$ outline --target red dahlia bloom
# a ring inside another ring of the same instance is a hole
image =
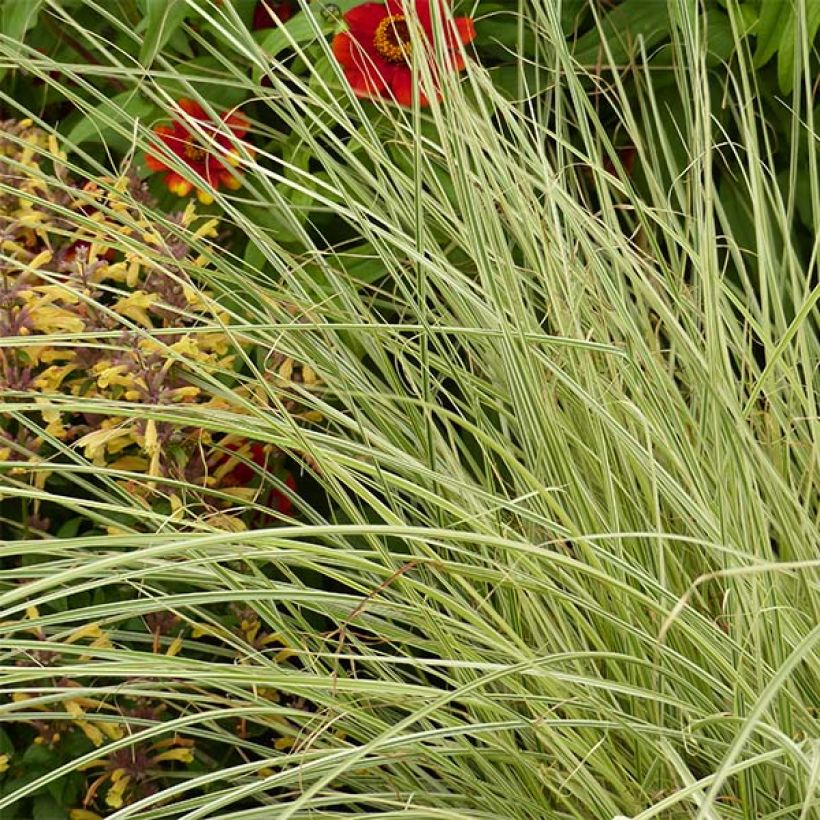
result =
[[[346,78],[357,96],[393,98],[401,105],[412,106],[413,92],[413,73],[410,61],[412,56],[413,46],[409,27],[414,21],[405,15],[402,0],[385,0],[385,3],[367,2],[353,8],[343,15],[350,30],[336,35],[332,44],[334,54],[343,68]],[[473,19],[466,17],[455,18],[451,26],[442,15],[447,55],[447,69],[458,72],[465,66],[459,50],[460,44],[469,44],[476,37]],[[431,4],[438,1],[441,7],[444,0],[407,0],[408,8],[414,6],[422,40],[433,50],[435,19]],[[427,105],[429,101],[419,92],[420,104]]]
[[[257,4],[254,10],[252,24],[252,30],[256,31],[271,28],[290,19],[293,13],[293,9],[290,2],[276,2],[273,0],[261,0]]]
[[[178,107],[204,131],[208,138],[206,143],[183,121],[175,120],[169,125],[157,126],[154,131],[160,141],[215,190],[223,186],[234,190],[240,187],[240,182],[229,169],[238,163],[238,151],[231,139],[204,111],[198,103],[185,99],[178,101]],[[147,153],[146,164],[153,171],[166,171],[165,182],[169,190],[180,196],[187,196],[195,186],[171,168],[159,153]],[[246,117],[239,113],[227,113],[220,120],[237,139],[244,137],[250,127]],[[196,189],[198,199],[206,205],[212,201],[211,195],[202,189]]]

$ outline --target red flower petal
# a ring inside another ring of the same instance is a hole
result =
[[[343,68],[352,68],[357,66],[354,55],[357,46],[354,41],[348,33],[344,32],[336,35],[332,41],[332,48],[334,55]]]
[[[373,69],[365,70],[354,67],[345,69],[345,76],[354,92],[357,96],[364,97],[378,96],[387,87],[387,80],[382,72]]]
[[[386,10],[386,14],[390,16],[399,15],[404,15],[404,7],[401,0],[385,0],[384,6]],[[412,4],[408,3],[408,7],[412,8]]]
[[[289,515],[293,507],[292,499],[283,491],[278,489],[273,489],[270,494],[268,500],[268,506],[275,508],[277,511],[284,515]],[[295,493],[297,489],[297,485],[292,475],[289,472],[284,479],[284,484],[291,492]]]
[[[388,14],[386,6],[380,3],[367,2],[351,9],[342,16],[356,38],[370,41],[374,37],[377,27]]]
[[[153,171],[160,171],[167,170],[168,168],[167,164],[155,156],[146,152],[145,161],[148,168]]]
[[[472,18],[464,17],[455,18],[454,22],[457,34],[462,44],[466,45],[472,42],[476,36],[476,31],[474,21]]]
[[[413,78],[412,71],[406,67],[401,67],[404,69],[395,71],[390,84],[390,89],[395,100],[400,105],[410,107],[413,103]],[[420,97],[424,99],[424,95],[420,93]]]
[[[201,106],[196,102],[186,98],[178,100],[178,107],[192,118],[200,120],[207,120],[208,118]]]
[[[241,138],[246,135],[250,127],[250,123],[247,117],[243,114],[239,112],[235,112],[228,115],[223,116],[223,121],[237,138]]]

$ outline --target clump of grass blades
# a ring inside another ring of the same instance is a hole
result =
[[[223,770],[216,763],[110,815],[115,818],[388,817],[494,818],[811,817],[817,810],[817,410],[812,385],[818,350],[815,325],[817,245],[806,251],[794,224],[795,163],[783,187],[774,178],[744,42],[717,97],[698,28],[682,3],[673,42],[682,113],[671,123],[656,98],[656,79],[638,61],[633,98],[616,71],[604,80],[571,63],[549,2],[536,0],[525,18],[538,34],[540,90],[513,104],[497,94],[479,65],[424,117],[387,108],[371,120],[334,75],[305,79],[277,63],[262,100],[309,148],[325,175],[307,199],[370,242],[386,278],[369,287],[346,276],[344,248],[328,248],[287,212],[300,245],[279,243],[240,203],[285,209],[288,189],[307,190],[297,174],[261,152],[245,162],[245,189],[216,199],[280,277],[264,276],[233,255],[206,248],[208,289],[231,294],[231,328],[250,344],[280,346],[321,375],[324,393],[310,400],[326,422],[311,430],[259,412],[240,429],[299,458],[330,500],[329,511],[304,509],[304,522],[240,533],[211,531],[200,522],[140,520],[131,535],[9,543],[5,555],[38,550],[47,560],[5,577],[0,620],[18,622],[25,610],[97,586],[131,585],[135,595],[125,603],[73,607],[43,624],[54,639],[80,623],[102,623],[112,646],[80,649],[59,670],[100,698],[151,668],[151,690],[171,703],[176,716],[162,725],[216,747],[239,745],[243,761]],[[296,664],[285,666],[246,643],[240,665],[198,660],[193,650],[161,657],[124,645],[124,620],[159,605],[193,625],[214,601],[242,601],[295,652]],[[312,702],[286,752],[236,737],[224,725],[226,715],[267,727],[276,714],[258,690],[271,687]],[[643,184],[604,169],[618,154],[589,94],[591,84],[634,149]],[[713,180],[716,165],[729,167],[755,233],[742,237]],[[17,637],[7,641],[8,683],[37,692],[55,671],[10,666],[30,642]],[[267,70],[268,61],[225,6],[218,18],[239,55]],[[791,110],[795,144],[816,141],[806,76]],[[162,100],[160,56],[155,78],[109,54],[113,72]],[[270,323],[259,295],[295,304],[306,321]],[[3,807],[84,762],[81,758],[0,799]],[[820,220],[817,153],[808,151],[812,217]],[[147,130],[124,117],[112,127],[145,148]],[[228,432],[233,420],[202,412],[197,424]],[[109,745],[119,749],[160,730],[149,725]],[[178,681],[195,681],[197,701],[179,703]],[[225,80],[247,84],[245,78],[226,61]],[[63,66],[65,78],[87,83],[77,66]],[[46,68],[39,56],[28,55],[28,69]],[[2,711],[19,720],[17,702]],[[83,160],[104,173],[98,156]]]

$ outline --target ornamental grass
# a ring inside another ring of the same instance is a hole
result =
[[[193,0],[166,8],[49,0],[0,42],[2,134],[0,481],[0,816],[79,820],[352,820],[810,820],[820,813],[818,724],[820,579],[817,412],[820,185],[816,98],[818,14],[803,0],[774,13],[763,3],[513,0],[265,3]]]

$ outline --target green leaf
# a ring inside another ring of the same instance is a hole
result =
[[[6,0],[2,4],[2,9],[0,13],[0,31],[10,40],[8,44],[11,50],[18,46],[15,50],[19,52],[19,46],[24,40],[26,32],[35,25],[44,0]],[[0,80],[8,73],[6,68],[0,68]]]
[[[34,801],[33,812],[33,820],[68,820],[68,813],[66,809],[60,806],[54,798],[49,794],[43,794],[37,796]]]
[[[217,110],[230,108],[237,105],[247,98],[249,92],[248,88],[232,79],[226,79],[224,69],[219,60],[211,56],[202,56],[189,60],[176,62],[174,72],[156,77],[156,85],[176,99],[192,96],[189,85],[195,88],[198,95],[206,99]]]
[[[666,3],[655,0],[626,0],[606,14],[601,22],[600,31],[596,28],[586,33],[577,42],[572,56],[582,64],[590,65],[605,57],[602,41],[602,34],[609,47],[613,60],[617,63],[625,62],[634,54],[639,37],[647,48],[654,46],[669,36],[671,32],[671,24]]]
[[[762,0],[761,7],[756,25],[752,33],[757,37],[757,44],[753,59],[754,68],[760,68],[770,60],[778,50],[786,18],[791,17],[793,23],[794,9],[792,0]]]
[[[107,133],[111,131],[115,124],[129,121],[135,118],[147,118],[154,110],[153,104],[143,98],[134,90],[129,90],[117,95],[111,99],[102,103],[72,127],[67,136],[67,140],[73,144],[78,145],[89,140],[102,141]]]
[[[705,18],[709,58],[711,63],[728,60],[734,52],[736,44],[729,19],[726,14],[715,7],[706,11]]]
[[[158,53],[191,12],[186,0],[143,0],[142,4],[146,17],[146,25],[139,57],[140,62],[146,66],[150,65]]]
[[[0,25],[2,29],[2,33],[12,41],[21,42],[26,32],[36,24],[39,12],[44,0],[6,0],[2,5],[2,16],[0,16]]]
[[[777,63],[779,88],[785,94],[791,93],[794,79],[794,65],[796,30],[796,16],[792,15],[783,20],[780,42],[777,49],[778,53]]]

